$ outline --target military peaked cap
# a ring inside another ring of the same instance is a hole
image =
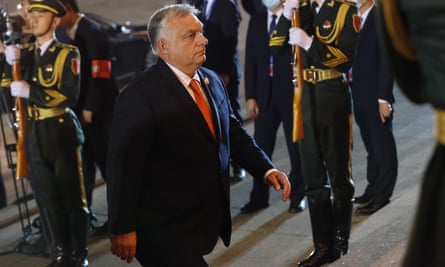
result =
[[[54,14],[58,17],[62,17],[66,14],[66,10],[64,5],[58,0],[31,0],[30,3],[28,11],[31,12],[31,11],[40,10],[48,11]]]

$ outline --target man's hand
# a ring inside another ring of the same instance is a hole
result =
[[[88,125],[92,123],[93,113],[94,112],[85,109],[83,111],[82,109],[82,114],[81,123],[85,125]]]
[[[265,179],[265,183],[270,185],[274,187],[275,190],[282,190],[282,197],[283,201],[287,201],[290,195],[291,191],[291,186],[286,174],[280,171],[273,170]]]
[[[18,46],[14,45],[7,45],[5,49],[5,54],[6,60],[9,65],[13,65],[15,63],[19,61],[20,57],[20,49]]]
[[[253,119],[256,119],[259,114],[259,110],[257,102],[255,99],[248,99],[246,103],[246,111],[248,116]]]
[[[308,50],[311,46],[313,40],[305,31],[300,28],[296,27],[293,27],[289,29],[289,42],[287,42],[291,45],[297,45],[306,50]]]
[[[229,83],[230,81],[230,79],[229,75],[220,73],[219,76],[223,82],[226,87]]]
[[[135,231],[125,234],[115,235],[111,237],[111,253],[121,258],[121,260],[127,261],[127,263],[131,263],[136,253],[136,245],[137,241],[136,232]]]
[[[283,13],[284,17],[288,19],[288,20],[292,20],[292,14],[293,10],[298,8],[299,6],[299,0],[286,0],[284,4]]]
[[[25,98],[29,98],[30,92],[30,88],[29,84],[25,81],[12,81],[10,85],[11,91],[11,95],[17,97]]]
[[[390,103],[386,101],[380,100],[379,101],[379,111],[380,119],[383,124],[384,122],[385,124],[386,118],[390,118],[391,116],[392,111],[392,107]]]

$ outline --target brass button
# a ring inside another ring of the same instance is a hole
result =
[[[63,123],[64,122],[64,118],[59,118],[58,121],[59,123]]]

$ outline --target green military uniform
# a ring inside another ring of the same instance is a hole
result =
[[[83,135],[77,118],[70,108],[76,103],[79,92],[79,71],[80,57],[77,48],[59,43],[55,39],[42,56],[36,56],[36,49],[35,44],[25,44],[21,50],[21,64],[23,72],[23,77],[30,85],[30,95],[28,101],[28,151],[31,174],[31,181],[34,193],[40,204],[44,216],[48,218],[51,235],[52,244],[56,250],[54,257],[64,256],[71,257],[71,252],[80,257],[86,257],[87,224],[88,220],[81,163],[80,151],[83,140]],[[10,83],[11,69],[8,65],[5,69],[1,86],[7,87]]]
[[[352,211],[352,199],[354,191],[350,162],[351,144],[351,97],[343,74],[350,69],[355,49],[360,24],[360,20],[357,14],[357,9],[353,3],[339,0],[325,0],[317,15],[308,2],[300,0],[300,8],[301,28],[314,37],[309,50],[303,52],[303,64],[304,88],[302,98],[302,105],[304,132],[304,138],[300,143],[300,151],[302,162],[303,174],[309,206],[315,252],[330,254],[325,261],[332,261],[339,257],[340,253],[346,253],[348,249],[348,241],[350,232]],[[291,25],[290,21],[286,19],[281,19],[278,24],[270,42],[272,53],[279,53],[288,41],[288,31]],[[320,261],[313,265],[300,264],[302,266],[319,266]]]
[[[404,93],[415,103],[430,103],[436,110],[436,147],[424,176],[419,204],[407,250],[402,265],[404,267],[430,266],[434,267],[445,266],[445,255],[443,250],[445,243],[445,166],[445,103],[445,0],[427,0],[423,1],[409,0],[382,0],[377,4],[381,32],[397,82]]]

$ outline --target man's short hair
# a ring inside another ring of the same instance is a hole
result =
[[[70,6],[73,11],[76,12],[80,12],[77,0],[59,0],[66,6]]]
[[[191,14],[197,15],[199,12],[196,8],[190,5],[186,4],[172,4],[159,9],[150,17],[147,27],[148,37],[154,53],[156,54],[157,49],[157,43],[156,43],[160,36],[164,28],[166,23],[169,19],[174,17],[179,18]]]

